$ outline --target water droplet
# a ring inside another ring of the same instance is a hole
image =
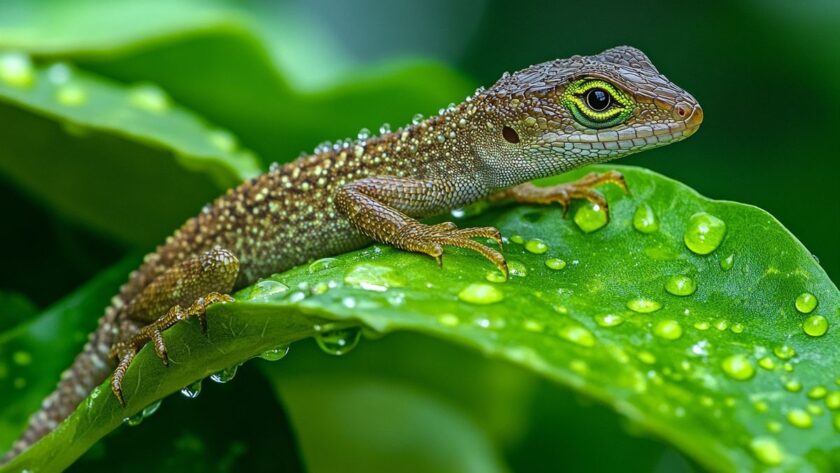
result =
[[[493,271],[489,271],[486,275],[485,279],[490,282],[501,283],[505,282],[507,280],[505,276],[499,271],[495,270]]]
[[[452,327],[456,326],[460,324],[460,319],[456,315],[452,314],[441,314],[437,319],[439,323],[443,325],[448,327]]]
[[[729,322],[727,320],[723,319],[719,319],[715,321],[714,325],[717,330],[722,331],[726,330],[729,326]]]
[[[761,368],[768,370],[773,370],[775,367],[775,363],[772,358],[766,357],[762,357],[764,358],[759,359],[758,364]]]
[[[387,123],[384,123],[380,126],[379,131],[380,135],[384,135],[389,133],[391,132],[391,128],[390,124],[386,122]]]
[[[690,218],[684,234],[684,244],[693,252],[700,255],[705,255],[710,253],[717,249],[724,237],[726,232],[726,225],[724,221],[714,216],[704,212],[693,214]]]
[[[694,328],[701,331],[706,330],[710,328],[710,324],[706,321],[698,321],[693,324]]]
[[[743,324],[739,323],[734,323],[736,324],[732,325],[730,329],[732,333],[739,334],[743,332],[745,328]]]
[[[268,300],[279,294],[283,294],[289,290],[288,286],[280,282],[269,279],[257,281],[254,285],[251,286],[247,297],[252,300]]]
[[[730,255],[720,260],[720,267],[723,271],[727,271],[731,269],[733,267],[734,263],[734,254],[730,254]]]
[[[366,128],[362,128],[358,133],[357,135],[357,139],[362,142],[363,142],[370,138],[370,130]]]
[[[202,380],[200,379],[195,382],[181,389],[180,392],[181,394],[189,399],[195,399],[200,395],[202,387]]]
[[[510,276],[523,277],[527,276],[527,269],[525,265],[518,261],[512,260],[508,262],[508,266]]]
[[[817,405],[812,403],[813,404],[808,404],[806,408],[809,413],[815,416],[819,416],[823,415],[824,411],[821,407]]]
[[[237,150],[238,145],[236,137],[229,131],[216,129],[208,133],[208,139],[209,143],[223,152],[231,153]]]
[[[827,332],[828,328],[828,322],[826,318],[820,315],[814,315],[809,317],[804,321],[803,325],[803,329],[806,334],[813,337],[819,337],[823,335]]]
[[[419,113],[416,113],[412,118],[412,123],[413,125],[417,125],[421,123],[423,120],[423,115]]]
[[[344,328],[316,334],[315,339],[318,345],[325,353],[338,356],[345,354],[358,345],[361,335],[361,330],[357,327]]]
[[[656,363],[656,357],[651,353],[647,351],[642,351],[637,354],[637,358],[642,362],[649,365]]]
[[[666,282],[665,287],[666,291],[673,295],[680,296],[688,296],[694,293],[698,287],[695,282],[691,277],[680,275],[671,276]]]
[[[317,273],[322,271],[336,266],[340,264],[339,260],[335,258],[321,258],[311,263],[308,268],[308,272],[311,274]]]
[[[794,368],[792,364],[788,362],[783,365],[783,369],[787,372],[793,372],[794,370]]]
[[[788,345],[782,345],[774,348],[773,351],[775,355],[779,358],[783,360],[787,360],[791,358],[796,355],[796,351],[792,347]]]
[[[223,370],[213,374],[209,377],[212,381],[223,384],[229,382],[234,379],[235,376],[240,365],[239,364],[235,364]]]
[[[55,93],[55,97],[58,103],[65,106],[72,107],[76,107],[84,105],[87,101],[88,96],[86,91],[80,85],[69,83],[59,87]]]
[[[756,411],[760,413],[768,412],[769,406],[766,401],[760,400],[762,401],[758,401],[754,402],[754,406]]]
[[[642,297],[638,297],[640,298],[633,299],[626,302],[626,307],[631,310],[638,313],[651,313],[656,311],[662,308],[662,305],[658,302],[654,300]]]
[[[542,254],[548,251],[549,247],[545,242],[539,239],[533,239],[525,243],[525,249],[530,252],[534,254]]]
[[[784,383],[784,387],[787,391],[792,392],[798,392],[802,390],[802,384],[798,380],[792,379],[794,380],[789,380]]]
[[[807,393],[808,398],[815,400],[822,399],[828,394],[828,389],[823,386],[818,385],[811,388]]]
[[[405,283],[404,279],[392,268],[385,266],[370,264],[361,264],[352,268],[344,277],[344,282],[349,285],[355,287],[370,291],[383,292],[390,288],[399,287],[403,287]]]
[[[636,230],[642,233],[652,233],[658,230],[658,223],[655,215],[649,204],[645,203],[636,208],[633,218],[633,225]]]
[[[584,233],[591,233],[601,228],[606,225],[608,218],[606,211],[596,204],[587,201],[576,210],[573,220]]]
[[[49,66],[46,71],[46,76],[49,82],[54,85],[61,85],[66,83],[70,80],[72,73],[71,67],[65,63],[59,62],[60,63],[55,63]]]
[[[722,369],[727,375],[736,380],[742,381],[752,378],[755,372],[754,368],[748,359],[743,355],[732,355],[723,360],[722,365]]]
[[[614,314],[605,314],[601,315],[598,315],[594,318],[597,324],[602,327],[613,327],[621,324],[625,320],[622,316]]]
[[[798,311],[804,314],[810,313],[816,308],[818,301],[816,297],[812,293],[804,292],[798,296],[795,300],[795,306]]]
[[[8,85],[14,87],[29,87],[34,83],[35,77],[35,71],[31,60],[28,55],[18,52],[0,54],[0,79]]]
[[[122,419],[126,424],[130,426],[136,426],[142,423],[143,419],[144,419],[152,415],[157,411],[160,406],[162,401],[158,400],[132,416]]]
[[[523,244],[525,240],[524,239],[521,235],[513,235],[510,237],[510,241],[514,243],[521,244]]]
[[[527,319],[523,322],[523,326],[527,331],[534,332],[542,332],[545,327],[543,323],[539,321],[532,319]]]
[[[473,283],[462,289],[458,294],[458,298],[466,302],[474,304],[490,304],[498,302],[504,299],[504,294],[494,286],[482,283]]]
[[[825,399],[825,403],[827,408],[832,410],[836,410],[840,409],[840,391],[833,391],[827,395]]]
[[[756,437],[751,441],[750,446],[753,453],[760,462],[766,465],[773,466],[781,464],[784,459],[784,454],[781,446],[772,437]]]
[[[29,352],[23,351],[17,351],[13,353],[12,358],[13,361],[16,365],[23,366],[29,365],[32,361],[32,356]]]
[[[667,340],[674,340],[678,339],[682,336],[683,330],[678,321],[666,319],[657,322],[653,330],[654,335]]]
[[[290,344],[281,344],[272,348],[261,353],[259,356],[261,358],[268,361],[278,361],[285,357],[289,352],[290,348]]]
[[[789,423],[793,426],[801,429],[805,429],[810,428],[813,424],[813,420],[810,414],[805,411],[801,409],[792,409],[787,413],[786,417]]]
[[[155,85],[151,84],[140,84],[132,88],[128,94],[129,102],[134,106],[143,110],[155,113],[161,113],[169,109],[170,105],[170,100],[166,93],[161,89]]]
[[[777,421],[768,421],[766,425],[767,428],[769,432],[776,433],[781,432],[781,431],[783,427],[781,423]]]
[[[596,340],[593,334],[589,330],[584,327],[576,325],[570,325],[562,328],[559,333],[562,338],[578,345],[586,347],[591,347],[596,344]]]
[[[555,270],[561,270],[565,268],[567,264],[564,260],[557,258],[552,258],[545,261],[545,265],[549,268]]]

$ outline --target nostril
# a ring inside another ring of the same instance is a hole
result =
[[[692,107],[688,104],[684,102],[679,102],[674,108],[674,112],[678,119],[684,119],[688,117],[692,111]]]

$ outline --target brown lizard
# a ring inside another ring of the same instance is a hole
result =
[[[494,239],[501,247],[500,231],[491,227],[458,229],[452,222],[428,225],[418,220],[484,199],[568,206],[571,199],[584,198],[606,207],[605,198],[592,188],[610,182],[627,189],[619,172],[590,175],[574,183],[538,188],[527,181],[679,141],[696,132],[703,118],[702,110],[694,98],[662,76],[642,52],[631,47],[617,47],[593,56],[579,56],[542,63],[503,77],[494,85],[428,119],[380,136],[318,148],[314,154],[278,167],[229,191],[189,220],[150,255],[120,289],[83,350],[62,376],[56,391],[46,399],[6,458],[15,456],[57,426],[98,385],[113,371],[111,390],[124,404],[121,382],[138,350],[150,341],[162,362],[167,363],[166,344],[161,333],[179,321],[196,316],[205,330],[204,311],[210,303],[233,300],[228,294],[261,278],[317,258],[357,249],[374,241],[435,257],[440,264],[444,246],[464,247],[482,254],[506,274],[507,268],[503,254],[473,239],[479,237]]]

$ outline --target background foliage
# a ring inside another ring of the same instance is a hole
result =
[[[6,99],[0,132],[0,203],[10,230],[0,234],[8,270],[0,274],[5,328],[53,303],[128,253],[147,250],[227,183],[273,161],[286,161],[323,140],[355,135],[362,125],[375,130],[385,120],[397,127],[417,112],[428,114],[466,95],[475,85],[492,83],[501,72],[556,57],[595,52],[624,42],[643,49],[669,78],[693,93],[703,105],[708,120],[690,142],[626,159],[679,179],[708,196],[757,204],[776,216],[814,252],[830,276],[840,272],[840,221],[831,186],[839,178],[832,132],[839,124],[838,7],[829,1],[793,6],[783,1],[668,5],[657,2],[601,2],[598,6],[549,2],[516,6],[490,1],[450,2],[352,3],[323,0],[312,2],[178,2],[9,1],[0,5],[0,47],[29,51],[44,65],[56,60],[74,63],[73,79],[94,81],[118,101],[130,101],[150,83],[165,91],[164,106],[186,110],[179,125],[141,116],[108,117],[108,102],[86,116],[82,109],[49,119],[51,99]],[[308,406],[296,428],[347,430],[359,424],[342,406],[392,409],[432,421],[408,443],[432,446],[441,429],[451,433],[458,456],[438,445],[439,463],[458,471],[485,471],[507,465],[520,469],[593,459],[584,465],[609,471],[632,459],[641,470],[692,468],[679,454],[656,441],[627,434],[638,431],[599,406],[582,406],[570,395],[508,365],[488,361],[446,345],[407,334],[387,338],[337,361],[297,345],[285,363],[307,373],[322,373],[302,384],[274,382],[275,389],[297,406]],[[125,429],[91,452],[79,468],[107,468],[115,452],[131,451],[139,444],[157,453],[153,421],[130,433]],[[177,438],[186,459],[210,445],[222,472],[254,439],[197,440],[188,428]],[[442,365],[459,372],[487,403],[471,414],[453,406],[452,397],[467,396],[433,368]],[[253,406],[237,393],[228,398],[202,395],[193,405],[227,423],[230,398]],[[292,446],[289,432],[273,432],[283,422],[230,428],[259,438],[270,434]],[[233,385],[235,391],[259,390],[266,378],[253,374]],[[11,423],[17,422],[54,380],[44,379]],[[107,293],[78,314],[93,324]],[[310,468],[321,457],[304,439],[300,446]],[[370,361],[380,357],[398,359],[399,373]],[[391,458],[382,450],[370,451],[371,461]],[[284,416],[277,400],[260,404]],[[143,130],[130,135],[110,132],[111,128]],[[79,344],[85,330],[65,334]],[[546,438],[557,440],[547,448],[537,448]],[[576,425],[574,433],[556,426],[562,424]],[[546,461],[553,448],[562,458]],[[48,333],[61,330],[54,324],[43,327]],[[360,445],[382,444],[382,437]],[[282,450],[294,458],[295,448]]]

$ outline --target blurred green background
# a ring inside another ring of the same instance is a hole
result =
[[[128,1],[121,2],[8,0],[0,3],[0,50],[24,50],[44,64],[60,59],[117,84],[157,83],[177,102],[219,127],[230,130],[264,167],[272,161],[288,161],[321,141],[355,135],[362,126],[376,130],[383,121],[399,127],[418,111],[428,115],[449,103],[459,101],[477,85],[491,85],[502,73],[558,57],[594,53],[624,43],[643,49],[662,72],[701,101],[706,117],[700,132],[685,142],[628,158],[623,163],[647,167],[688,184],[706,196],[754,204],[772,213],[814,254],[831,277],[840,276],[840,206],[834,186],[840,181],[836,135],[840,129],[840,3],[832,0],[797,2],[778,0],[675,2],[605,0],[600,2],[468,0],[358,1],[325,0],[200,2]],[[69,128],[46,123],[40,115],[6,102],[0,113],[0,210],[5,220],[0,237],[6,270],[0,273],[0,290],[19,301],[20,310],[4,318],[23,317],[51,304],[127,254],[146,251],[219,191],[219,179],[182,176],[169,167],[157,171],[166,184],[132,188],[126,181],[160,150],[125,137],[79,137]],[[677,453],[653,441],[628,437],[620,420],[597,406],[582,406],[568,395],[507,367],[483,367],[487,379],[499,376],[525,386],[526,393],[503,393],[502,399],[530,399],[524,411],[547,412],[540,423],[518,413],[484,420],[501,434],[492,441],[506,445],[505,462],[516,469],[546,467],[565,461],[571,466],[609,470],[639,451],[636,467],[644,470],[690,468]],[[300,380],[278,368],[268,375],[284,398],[302,397],[300,385],[338,383],[335,378]],[[361,353],[350,368],[391,383],[411,375],[384,374]],[[289,361],[303,372],[336,368],[303,349],[299,359]],[[460,389],[436,386],[421,374],[409,383],[413,389],[431,384],[435,403]],[[403,342],[386,341],[377,351],[394,355],[401,347],[437,343],[414,339]],[[448,415],[420,402],[417,416]],[[109,455],[100,449],[88,461],[91,468]],[[613,453],[587,464],[601,453],[606,438]],[[86,210],[98,203],[113,213],[96,214]],[[574,424],[580,435],[550,425]],[[479,414],[505,409],[500,400]],[[418,368],[406,354],[397,365]],[[87,187],[101,188],[103,193],[86,195]],[[463,366],[480,366],[482,361],[469,359]]]

